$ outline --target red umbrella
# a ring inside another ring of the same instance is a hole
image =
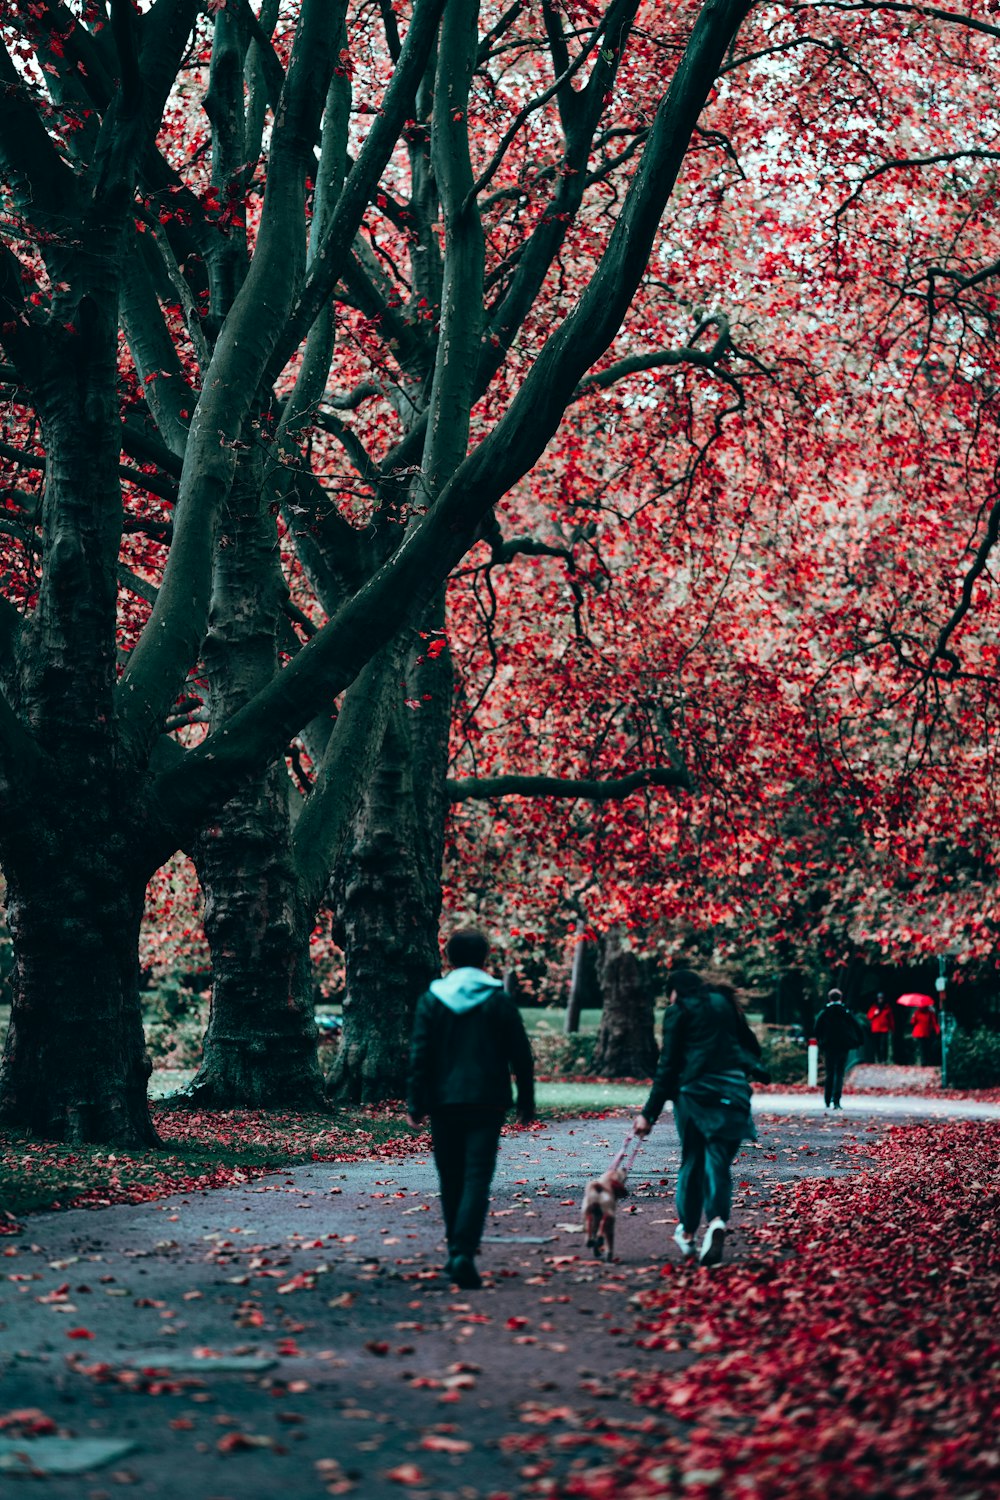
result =
[[[903,1006],[921,1008],[934,1007],[935,1003],[934,998],[926,994],[914,993],[907,993],[899,997],[896,1003]]]

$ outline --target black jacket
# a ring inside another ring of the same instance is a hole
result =
[[[458,1012],[428,990],[418,1000],[412,1035],[407,1095],[409,1113],[419,1118],[444,1106],[469,1105],[506,1110],[512,1102],[511,1071],[516,1076],[518,1114],[525,1119],[534,1117],[534,1075],[531,1049],[519,1011],[498,984],[484,1000]]]
[[[651,1125],[658,1118],[667,1099],[677,1100],[681,1088],[702,1077],[738,1073],[764,1073],[756,1065],[761,1053],[760,1044],[735,1001],[720,993],[706,990],[697,995],[684,996],[666,1010],[663,1026],[663,1044],[650,1092],[642,1113]]]
[[[817,1042],[824,1051],[845,1054],[862,1043],[863,1033],[860,1024],[842,1001],[837,1000],[827,1003],[816,1020],[815,1035]]]

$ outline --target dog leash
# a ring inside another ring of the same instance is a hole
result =
[[[620,1150],[612,1162],[611,1170],[616,1170],[623,1165],[626,1172],[631,1171],[636,1156],[642,1144],[643,1138],[634,1132],[634,1128],[630,1127]]]

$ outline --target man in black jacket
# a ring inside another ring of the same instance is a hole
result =
[[[486,937],[476,929],[459,929],[449,940],[445,951],[452,972],[433,983],[418,1001],[412,1034],[407,1099],[407,1120],[416,1127],[429,1114],[448,1249],[445,1271],[461,1288],[473,1289],[482,1285],[475,1260],[485,1219],[503,1119],[512,1101],[511,1070],[517,1081],[517,1115],[522,1124],[534,1118],[533,1059],[519,1010],[504,992],[502,983],[482,970],[490,950]]]
[[[828,1002],[820,1012],[815,1025],[815,1038],[824,1055],[825,1108],[841,1109],[841,1096],[848,1053],[862,1044],[863,1033],[859,1023],[844,1003],[841,990],[835,988],[828,991]]]
[[[633,1127],[638,1135],[647,1136],[669,1097],[673,1101],[676,1126],[683,1147],[675,1198],[679,1220],[674,1236],[684,1258],[694,1257],[696,1235],[703,1213],[708,1222],[698,1258],[702,1265],[716,1265],[722,1258],[732,1198],[731,1165],[743,1140],[757,1138],[750,1110],[751,1092],[746,1073],[765,1079],[769,1076],[759,1065],[760,1045],[733,996],[705,988],[694,970],[674,970],[668,982],[669,1002],[663,1025],[663,1046],[648,1098]]]

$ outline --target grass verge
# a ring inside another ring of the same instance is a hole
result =
[[[392,1158],[428,1149],[428,1135],[406,1127],[397,1106],[364,1106],[337,1111],[337,1116],[250,1111],[194,1111],[175,1109],[162,1102],[152,1105],[152,1117],[164,1145],[158,1150],[124,1153],[102,1148],[40,1141],[20,1131],[0,1130],[0,1233],[26,1213],[46,1209],[145,1201],[175,1193],[237,1184],[270,1171],[308,1161]]]

